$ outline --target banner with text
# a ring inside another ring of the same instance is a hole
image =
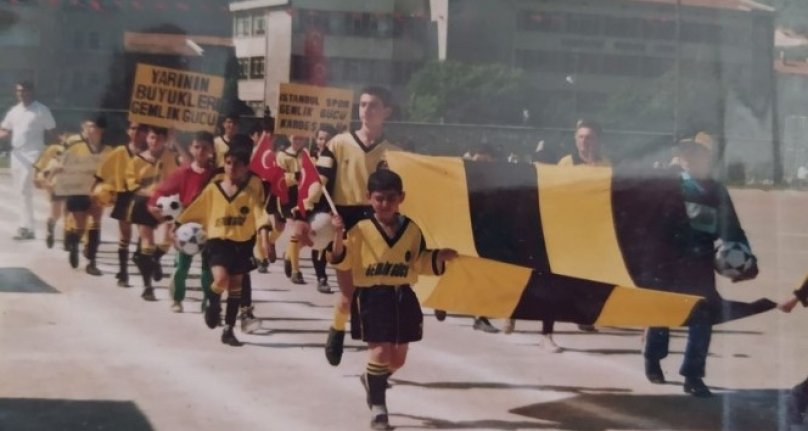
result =
[[[334,127],[339,131],[347,130],[350,124],[353,99],[353,91],[343,89],[296,84],[281,83],[276,126],[275,133],[309,137],[314,137],[321,124],[328,124]]]
[[[185,131],[205,131],[214,132],[218,118],[218,108],[224,86],[223,77],[143,64],[137,64],[128,117],[129,121],[142,123]]]

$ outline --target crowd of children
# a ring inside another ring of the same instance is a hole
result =
[[[127,132],[129,142],[114,149],[102,145],[106,123],[103,117],[86,117],[79,135],[61,135],[61,142],[48,147],[36,162],[35,185],[48,193],[51,202],[46,241],[48,248],[54,245],[56,223],[64,211],[64,244],[70,266],[77,269],[82,243],[86,274],[102,276],[96,264],[103,210],[111,206],[111,217],[118,221],[118,286],[131,287],[128,267],[134,224],[138,238],[132,259],[142,278],[142,299],[155,302],[153,282],[164,278],[160,259],[169,250],[175,226],[192,222],[201,224],[208,238],[201,256],[204,324],[213,329],[223,324],[221,342],[231,346],[241,346],[234,330],[240,315],[244,333],[254,326],[250,271],[266,272],[269,264],[276,260],[275,242],[285,228],[290,231],[290,240],[283,257],[285,273],[293,284],[306,284],[300,265],[301,248],[311,244],[307,232],[312,213],[331,213],[335,233],[327,249],[310,251],[319,292],[331,293],[326,272],[326,261],[334,265],[339,290],[325,346],[326,359],[334,367],[341,362],[347,323],[350,319],[351,337],[368,343],[368,362],[360,380],[366,391],[372,429],[390,429],[386,399],[389,376],[405,364],[409,343],[422,339],[423,314],[411,286],[420,274],[440,275],[457,253],[451,249],[428,250],[419,227],[398,210],[405,199],[405,185],[396,173],[386,169],[386,153],[400,150],[384,137],[384,124],[392,111],[391,95],[386,89],[371,87],[362,90],[358,105],[360,128],[340,133],[329,127],[322,127],[311,142],[304,136],[273,136],[272,124],[258,124],[246,134],[239,133],[239,116],[226,115],[219,137],[203,131],[185,137],[156,126],[130,123]],[[271,185],[250,170],[251,160],[258,154],[256,148],[267,139],[274,143],[274,154],[289,196],[276,196]],[[171,280],[171,311],[182,313],[192,256],[178,251]],[[793,423],[801,422],[808,400],[808,380],[794,388],[789,413]],[[307,190],[299,190],[303,160],[308,157],[314,158],[320,179]],[[158,206],[158,199],[177,195],[184,210],[173,220]],[[699,372],[689,377],[685,390],[700,397],[710,395],[702,381],[703,361]],[[808,304],[808,281],[780,308],[789,312],[797,303]],[[660,356],[652,358],[650,374],[658,372]],[[683,188],[699,182],[683,174]],[[72,173],[69,188],[60,174],[68,170]]]

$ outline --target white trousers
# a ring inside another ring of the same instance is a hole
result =
[[[12,150],[11,155],[11,169],[13,188],[15,193],[19,194],[22,199],[18,208],[19,214],[19,228],[25,228],[34,231],[33,188],[33,174],[34,176],[33,164],[39,155],[39,151]]]

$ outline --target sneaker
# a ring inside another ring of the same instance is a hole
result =
[[[78,244],[68,244],[69,259],[69,263],[72,268],[78,268],[79,264],[79,257]]]
[[[291,278],[292,276],[292,266],[290,261],[285,259],[284,260],[284,272],[287,278]]]
[[[445,320],[447,316],[447,312],[445,310],[441,310],[437,309],[435,311],[434,309],[434,314],[437,320],[442,322],[443,321]]]
[[[371,418],[370,425],[371,429],[376,430],[390,430],[394,429],[389,425],[388,413],[380,413],[376,414],[373,414]]]
[[[497,333],[500,331],[495,327],[494,327],[486,317],[477,317],[474,321],[473,328],[476,330],[480,330],[487,333]]]
[[[46,245],[49,249],[53,248],[55,242],[54,231],[54,224],[50,223],[49,223],[47,224],[46,225],[46,233],[47,231],[45,242],[46,240]]]
[[[583,331],[584,332],[598,332],[597,328],[593,325],[579,324],[578,326],[579,330]]]
[[[17,234],[12,238],[15,240],[20,241],[27,240],[31,240],[35,239],[35,235],[33,231],[29,229],[25,228],[19,228]]]
[[[345,331],[339,331],[330,326],[325,348],[325,355],[330,365],[335,366],[340,364],[343,352]]]
[[[230,346],[239,347],[244,344],[238,340],[235,336],[232,326],[226,325],[222,333],[221,342]]]
[[[539,345],[545,352],[550,353],[560,353],[564,350],[555,343],[551,334],[542,335],[542,339]]]
[[[304,285],[306,284],[305,280],[304,280],[301,272],[296,272],[290,279],[290,281],[294,284],[300,285]]]
[[[171,306],[170,308],[172,312],[177,313],[182,313],[183,311],[183,307],[181,302],[179,301],[174,301]]]
[[[97,276],[103,276],[102,272],[98,269],[94,263],[90,263],[85,267],[85,272],[90,275]]]
[[[505,324],[503,327],[502,331],[506,334],[510,334],[514,331],[515,327],[515,319],[506,319]]]
[[[211,329],[213,329],[219,325],[220,321],[221,306],[219,302],[210,302],[208,306],[205,311],[204,318],[206,325]]]
[[[651,383],[658,384],[662,384],[666,383],[665,377],[658,360],[645,359],[645,373],[647,378]]]
[[[360,376],[360,381],[365,391],[366,395],[366,402],[369,409],[370,409],[372,405],[371,401],[370,392],[369,386],[367,378],[367,373],[362,373]]]
[[[157,300],[154,294],[154,289],[151,287],[145,287],[141,295],[141,296],[143,300],[152,302]]]
[[[274,243],[270,243],[267,250],[267,256],[269,263],[273,263],[276,262],[277,258],[277,253],[276,248]]]
[[[200,305],[200,311],[203,313],[205,313],[208,307],[208,300],[206,297],[202,299]]]
[[[317,285],[317,291],[324,294],[328,294],[332,293],[331,288],[325,278],[318,278]]]
[[[712,392],[710,390],[703,381],[702,378],[696,377],[686,377],[683,387],[684,392],[692,395],[699,398],[708,398],[712,396]]]
[[[128,283],[128,279],[119,279],[117,282],[117,286],[120,287],[124,288],[128,288],[133,287]]]
[[[239,316],[241,331],[248,334],[253,332],[258,329],[258,326],[260,326],[260,321],[254,316],[253,312],[254,306],[250,306],[248,307],[242,307],[240,316]]]
[[[268,269],[269,261],[265,259],[259,262],[257,270],[260,273],[265,274],[269,272]]]

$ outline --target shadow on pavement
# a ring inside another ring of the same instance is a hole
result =
[[[412,386],[435,389],[523,389],[577,393],[589,393],[593,392],[602,393],[631,393],[632,389],[624,388],[596,387],[561,386],[553,385],[543,385],[513,384],[497,382],[428,382],[424,383],[398,379],[390,379],[393,384],[404,386]]]
[[[0,398],[0,429],[12,431],[40,431],[63,430],[77,431],[92,430],[142,431],[155,431],[146,417],[132,401],[83,400],[7,398]]]
[[[556,428],[583,431],[635,430],[716,431],[714,430],[753,431],[788,429],[778,428],[785,404],[786,392],[773,389],[741,390],[718,394],[708,399],[700,399],[685,395],[643,395],[612,393],[583,393],[567,399],[545,403],[539,403],[514,409],[509,412],[538,420],[554,423]]]

